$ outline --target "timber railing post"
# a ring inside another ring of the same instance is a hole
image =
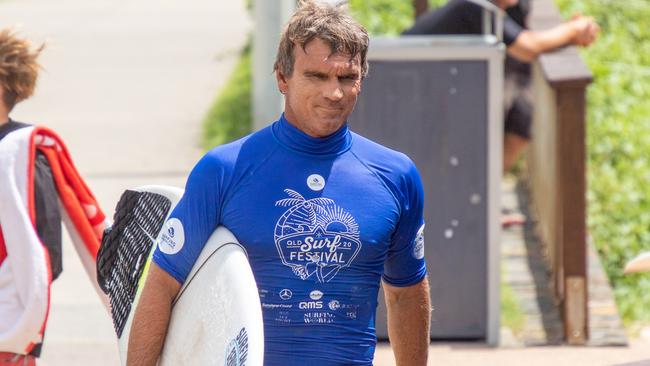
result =
[[[566,86],[556,85],[558,131],[557,132],[558,148],[558,196],[562,219],[560,237],[562,243],[564,294],[563,312],[565,321],[565,334],[567,342],[571,344],[583,344],[588,338],[588,320],[586,224],[586,130],[585,126],[586,102],[586,82]]]
[[[539,233],[546,249],[554,293],[562,312],[566,342],[570,344],[585,344],[588,339],[588,286],[586,220],[586,195],[587,189],[586,166],[586,89],[592,80],[592,75],[574,47],[568,47],[561,50],[541,56],[534,68],[533,86],[535,98],[534,109],[533,137],[529,154],[529,183],[539,225]],[[562,22],[557,9],[551,0],[535,0],[529,21],[532,29],[547,29]]]

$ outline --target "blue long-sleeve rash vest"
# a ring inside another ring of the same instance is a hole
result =
[[[420,282],[426,275],[423,238],[423,192],[420,177],[412,161],[403,154],[393,151],[351,132],[346,125],[328,138],[312,138],[294,127],[283,117],[268,127],[232,143],[212,149],[198,163],[190,174],[184,195],[167,222],[165,232],[174,231],[174,237],[164,234],[153,256],[154,262],[183,284],[208,238],[218,225],[228,227],[247,250],[256,281],[263,310],[266,365],[340,365],[371,365],[376,342],[375,315],[380,278],[394,286],[409,286]]]

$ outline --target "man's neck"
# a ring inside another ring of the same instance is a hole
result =
[[[9,122],[9,114],[8,116],[9,111],[5,109],[4,103],[0,103],[0,126],[1,126]]]

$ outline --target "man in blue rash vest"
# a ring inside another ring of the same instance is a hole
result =
[[[375,318],[378,291],[382,278],[387,302],[389,335],[398,365],[426,365],[428,349],[430,306],[423,245],[423,191],[419,175],[412,161],[403,154],[390,150],[349,131],[346,121],[352,111],[367,71],[368,36],[365,30],[338,6],[304,1],[283,31],[274,68],[280,92],[285,95],[285,113],[270,126],[237,141],[211,150],[198,163],[190,174],[183,197],[165,224],[136,314],[130,336],[128,365],[154,365],[161,352],[172,302],[208,238],[219,224],[229,228],[246,249],[257,283],[263,311],[266,365],[372,365],[376,341]]]

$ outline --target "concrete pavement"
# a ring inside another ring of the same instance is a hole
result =
[[[195,0],[188,2],[177,0],[57,0],[0,0],[0,27],[15,26],[19,33],[39,43],[44,41],[48,44],[40,59],[44,68],[35,97],[17,107],[11,116],[16,120],[49,125],[66,141],[78,168],[96,195],[106,213],[110,216],[122,190],[145,184],[168,184],[182,187],[187,174],[201,154],[198,144],[202,119],[218,91],[227,79],[250,29],[251,23],[242,1]],[[101,305],[66,236],[63,275],[53,284],[52,307],[41,365],[119,365],[115,337],[109,317]]]
[[[640,366],[650,366],[650,342],[641,340],[633,340],[628,347],[573,347],[565,346],[543,347],[513,348],[489,348],[479,344],[464,343],[450,344],[435,344],[430,347],[428,366],[456,366],[460,365],[501,366]],[[392,356],[392,352],[387,345],[382,345],[377,349],[375,366],[391,366],[395,364]]]

